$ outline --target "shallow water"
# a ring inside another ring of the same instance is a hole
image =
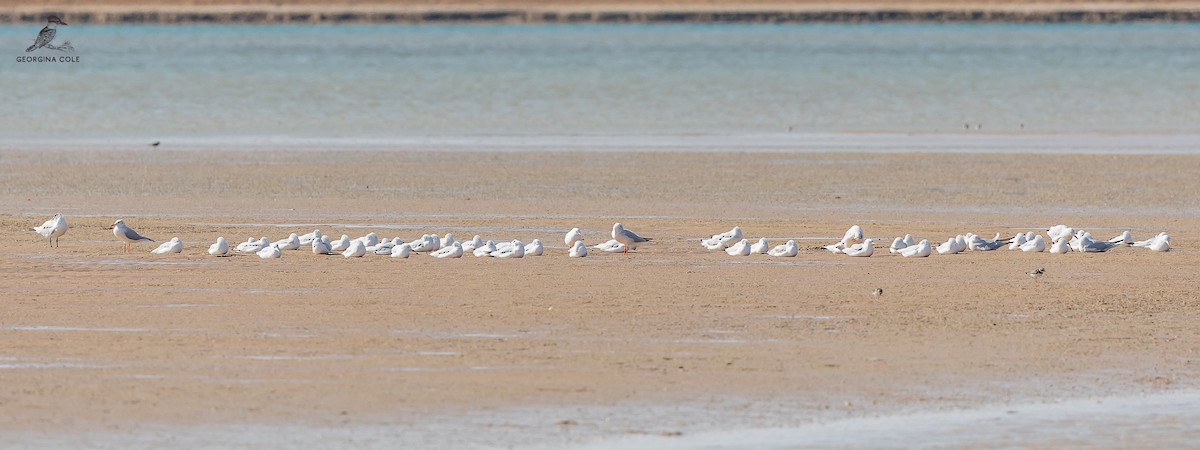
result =
[[[652,436],[636,436],[600,440],[594,443],[568,448],[585,449],[620,448],[629,450],[644,449],[710,449],[877,448],[932,448],[1127,447],[1184,448],[1200,446],[1200,430],[1193,425],[1200,420],[1200,391],[1179,391],[1156,394],[1077,399],[1048,403],[1024,404],[901,414],[828,421],[795,427],[711,431],[672,437]]]
[[[640,148],[657,150],[753,148],[766,149],[987,151],[1014,148],[1029,152],[1122,151],[1190,152],[1196,147],[1195,126],[1200,120],[1194,101],[1200,93],[1200,24],[1047,25],[1007,24],[727,25],[272,25],[238,26],[80,25],[65,26],[58,35],[74,44],[80,63],[1,63],[0,85],[22,87],[0,91],[0,142],[19,147],[42,144],[144,148],[149,142],[219,148],[361,148],[502,149]],[[15,55],[39,29],[34,25],[0,25],[0,38]]]
[[[558,407],[471,411],[458,414],[428,416],[399,423],[331,426],[250,424],[160,425],[149,424],[126,430],[119,429],[47,433],[27,432],[6,434],[6,441],[13,446],[159,448],[165,445],[194,447],[318,447],[395,448],[397,444],[426,448],[631,449],[721,449],[866,448],[1088,448],[1104,447],[1193,448],[1200,444],[1200,430],[1193,426],[1200,418],[1200,391],[1185,390],[1145,395],[1123,395],[1044,402],[889,413],[875,416],[845,418],[841,412],[812,417],[801,413],[787,421],[803,424],[762,428],[746,428],[751,416],[771,411],[778,417],[786,412],[773,407],[752,406],[738,416],[725,416],[703,407],[635,405],[590,408]],[[500,370],[504,367],[461,367],[454,370]],[[396,368],[401,372],[421,372],[420,368]],[[154,375],[130,375],[136,379],[156,379]],[[221,382],[255,382],[248,378]]]

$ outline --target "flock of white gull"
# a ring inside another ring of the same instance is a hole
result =
[[[1046,229],[1047,238],[1036,232],[1018,233],[1009,239],[1001,239],[999,232],[991,240],[972,233],[953,236],[935,247],[926,239],[917,242],[911,234],[894,238],[888,249],[890,253],[906,257],[929,257],[935,250],[939,254],[956,254],[967,250],[978,251],[991,251],[1004,248],[1026,252],[1048,252],[1058,254],[1072,252],[1105,252],[1115,247],[1124,246],[1141,247],[1158,252],[1170,251],[1170,236],[1165,231],[1147,240],[1134,241],[1131,232],[1127,230],[1109,240],[1095,240],[1089,232],[1064,225],[1057,225]],[[741,228],[735,226],[732,230],[712,236],[701,241],[702,245],[709,250],[723,250],[731,256],[748,256],[752,254],[766,254],[779,257],[795,257],[799,251],[795,240],[770,248],[766,237],[754,243],[744,237]],[[863,229],[858,225],[852,225],[838,243],[823,246],[829,252],[856,257],[871,257],[875,252],[875,238],[864,239]]]
[[[293,233],[287,238],[272,243],[267,237],[251,238],[231,248],[225,237],[219,237],[207,248],[210,255],[221,257],[234,253],[255,254],[264,259],[282,258],[284,251],[309,247],[314,254],[340,254],[347,258],[364,256],[369,253],[404,258],[414,254],[426,253],[436,258],[458,258],[468,254],[478,257],[516,258],[544,255],[544,246],[539,238],[527,244],[517,240],[497,242],[490,240],[485,241],[477,234],[469,241],[459,242],[451,232],[443,236],[428,234],[409,242],[400,238],[382,239],[374,232],[354,239],[344,234],[336,240],[318,230],[302,235]],[[605,252],[626,252],[652,240],[623,227],[622,223],[614,223],[609,241],[590,247]],[[63,214],[55,214],[53,218],[32,229],[55,245],[69,228]],[[130,252],[132,244],[141,241],[156,242],[132,229],[122,220],[117,220],[110,227],[115,237],[123,242],[123,251]],[[575,228],[566,234],[564,241],[569,248],[568,255],[572,257],[587,257],[588,249],[583,242],[584,238],[579,228]],[[183,253],[183,243],[177,236],[150,251],[155,254]]]
[[[477,234],[469,241],[459,242],[450,232],[443,236],[428,234],[409,242],[400,238],[382,239],[373,232],[353,239],[344,234],[337,240],[316,230],[303,235],[291,233],[288,238],[272,242],[267,237],[251,238],[231,248],[224,237],[219,237],[207,250],[211,256],[226,256],[233,253],[255,254],[264,259],[281,258],[284,252],[308,247],[315,254],[340,254],[347,258],[364,256],[369,253],[407,259],[412,254],[426,253],[436,258],[458,258],[468,254],[478,257],[516,258],[544,255],[544,247],[539,238],[527,244],[517,240],[499,242],[484,240]],[[1095,240],[1089,232],[1064,225],[1057,225],[1045,230],[1047,238],[1036,232],[1018,233],[1009,239],[1001,239],[999,232],[991,240],[972,233],[954,236],[934,247],[927,238],[917,242],[911,234],[894,238],[888,249],[890,253],[905,257],[928,257],[935,251],[939,254],[954,254],[966,251],[991,251],[1003,248],[1025,252],[1048,252],[1056,254],[1072,252],[1104,252],[1119,246],[1143,247],[1156,252],[1170,251],[1170,235],[1164,232],[1145,240],[1135,242],[1129,230],[1109,240]],[[710,250],[722,250],[732,256],[748,256],[754,254],[765,254],[776,257],[794,257],[800,252],[794,239],[771,248],[765,237],[753,242],[744,237],[741,227],[737,227],[701,240],[701,245]],[[828,251],[853,257],[869,257],[875,254],[875,238],[864,239],[863,228],[853,224],[838,243],[823,246]],[[609,240],[589,248],[606,252],[627,252],[651,240],[625,228],[621,223],[614,223]],[[53,218],[32,229],[55,245],[69,228],[63,214],[55,214]],[[123,251],[129,252],[133,243],[141,241],[155,242],[132,229],[122,220],[117,220],[111,227],[113,234],[123,242]],[[580,228],[573,228],[563,237],[570,257],[586,257],[588,252]],[[156,254],[183,253],[183,243],[177,236],[150,251]]]

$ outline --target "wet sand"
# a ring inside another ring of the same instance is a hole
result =
[[[212,444],[259,434],[261,443],[287,443],[296,429],[317,428],[316,442],[364,446],[567,445],[629,435],[692,433],[730,427],[775,427],[882,414],[1194,388],[1200,255],[1190,248],[1197,231],[1200,157],[1184,155],[1062,155],[641,152],[202,151],[145,148],[125,151],[1,150],[6,171],[0,186],[0,237],[11,246],[0,258],[3,321],[0,325],[0,429],[20,444],[84,442],[162,444]],[[856,222],[880,239],[908,233],[937,242],[957,233],[1004,234],[1067,222],[1106,238],[1128,228],[1141,240],[1166,229],[1176,249],[1166,254],[1122,247],[1107,254],[968,253],[914,260],[887,255],[885,247],[872,258],[839,257],[818,249]],[[415,237],[432,232],[499,240],[540,238],[549,246],[546,256],[521,260],[319,256],[294,250],[275,261],[244,255],[215,259],[203,252],[219,234],[236,243],[262,235],[274,240],[315,228],[331,234]],[[799,239],[798,258],[736,257],[704,250],[696,240],[738,225],[754,238]],[[562,232],[580,226],[591,244],[602,242],[614,220],[656,240],[628,255],[598,253],[582,259],[566,258]],[[151,255],[152,244],[139,244],[127,255],[106,227],[118,218],[159,242],[178,235],[186,245],[182,255]],[[72,227],[56,249],[28,230],[55,212],[65,213]],[[1045,266],[1047,275],[1035,281],[1024,273]]]

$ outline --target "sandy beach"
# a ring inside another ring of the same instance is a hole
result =
[[[1097,396],[1168,392],[1196,386],[1198,254],[1191,249],[1197,230],[1200,157],[1189,155],[1014,155],[913,153],[598,152],[248,151],[178,150],[165,147],[116,151],[0,150],[7,171],[0,186],[0,237],[11,246],[0,259],[4,319],[0,326],[0,427],[17,445],[107,443],[221,445],[219,427],[263,427],[261,443],[285,443],[291,427],[343,430],[387,429],[381,442],[329,433],[325,442],[371,447],[401,442],[418,447],[575,445],[629,435],[677,436],[734,426],[777,427],[857,417]],[[937,242],[963,232],[1007,235],[1059,223],[1087,228],[1102,239],[1129,228],[1139,240],[1169,230],[1174,249],[1166,254],[1124,247],[1105,254],[1027,254],[1002,250],[914,260],[888,255],[885,247],[872,258],[850,258],[820,251],[853,223],[880,239],[908,233]],[[274,240],[316,228],[333,235],[415,238],[426,233],[546,242],[546,256],[517,260],[320,256],[293,250],[277,261],[242,255],[216,259],[203,252],[218,235],[235,242],[262,235]],[[774,243],[796,238],[802,248],[797,258],[733,257],[701,248],[698,239],[736,226]],[[562,232],[580,226],[590,244],[601,243],[616,220],[655,241],[627,255],[598,253],[581,259],[566,258]],[[118,218],[160,242],[177,235],[186,245],[181,255],[151,255],[148,243],[125,255],[107,227]],[[53,249],[30,230],[57,211],[66,215],[72,228]],[[1024,274],[1039,266],[1048,273],[1037,281]]]

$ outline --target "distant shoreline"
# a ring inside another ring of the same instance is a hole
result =
[[[636,6],[612,7],[546,7],[528,6],[506,7],[408,7],[392,5],[329,5],[162,6],[152,5],[51,6],[40,8],[16,7],[0,10],[0,23],[43,23],[48,15],[56,15],[71,23],[241,24],[308,23],[471,23],[494,24],[547,23],[926,23],[1119,23],[1142,22],[1200,22],[1200,7],[1190,4],[1164,4],[1046,5],[1005,5],[997,6],[915,5],[883,6],[861,5],[804,5],[776,7],[712,7],[685,5],[645,8]]]

